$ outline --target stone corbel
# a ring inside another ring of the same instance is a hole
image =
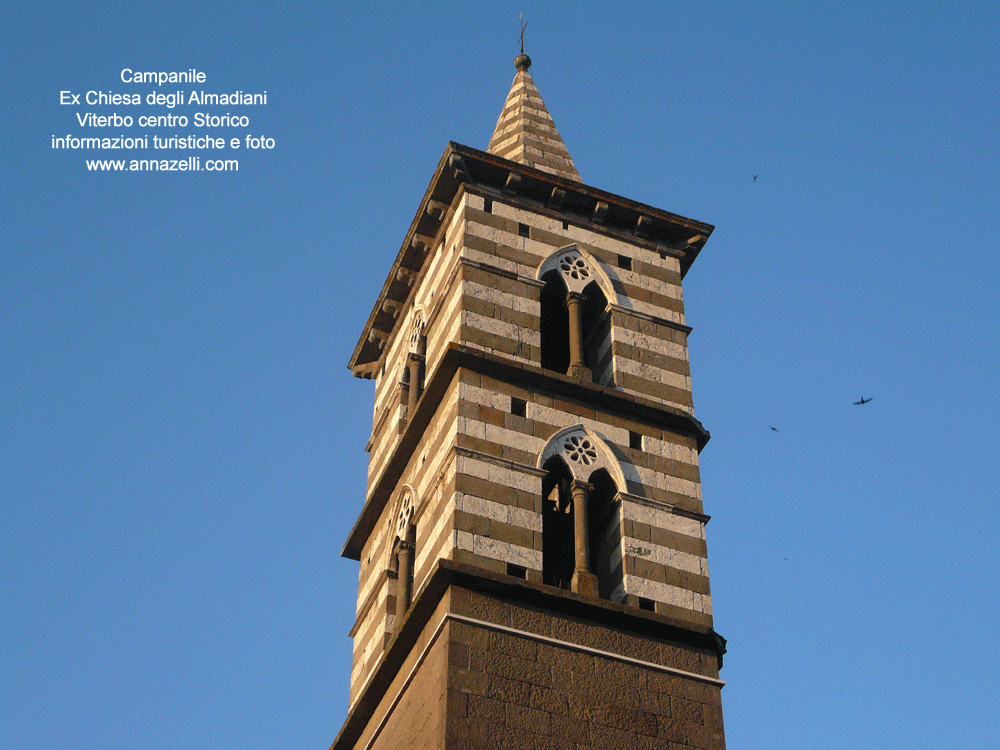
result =
[[[390,299],[386,299],[383,303],[382,310],[387,313],[391,314],[394,319],[398,317],[402,308],[402,304],[398,301]]]
[[[412,249],[422,256],[426,255],[430,248],[430,244],[418,237],[414,237],[411,241],[410,245]]]
[[[602,201],[598,201],[593,210],[592,217],[592,221],[598,224],[603,224],[610,205]]]
[[[466,181],[470,178],[464,161],[460,155],[452,153],[449,159],[449,166],[453,171],[455,179],[461,181]]]
[[[512,171],[508,176],[503,192],[506,195],[516,195],[520,186],[522,178],[520,174]]]
[[[445,215],[449,207],[448,205],[442,202],[434,200],[429,200],[426,207],[426,213],[433,218],[440,221]]]
[[[637,221],[635,232],[635,236],[641,238],[647,238],[653,227],[653,222],[652,218],[646,215],[640,215]]]

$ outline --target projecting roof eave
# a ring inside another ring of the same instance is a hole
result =
[[[463,186],[502,196],[532,210],[558,216],[601,233],[621,238],[679,259],[683,277],[715,228],[711,225],[683,217],[476,149],[451,142],[446,147],[348,365],[356,377],[371,378],[396,331],[417,279],[432,249],[452,202]]]

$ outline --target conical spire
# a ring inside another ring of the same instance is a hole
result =
[[[531,64],[530,58],[522,53],[515,58],[515,65],[518,70],[488,147],[488,152],[570,180],[583,182],[565,145],[554,124],[528,71]]]

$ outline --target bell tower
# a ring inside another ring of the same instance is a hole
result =
[[[698,455],[710,437],[693,413],[681,282],[714,227],[585,185],[528,72],[532,61],[523,53],[515,59],[517,73],[486,152],[448,143],[348,364],[354,375],[376,381],[367,495],[342,554],[360,563],[349,714],[331,750],[401,748],[724,748],[719,672],[726,643],[713,629]]]

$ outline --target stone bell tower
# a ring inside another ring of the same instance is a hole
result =
[[[486,152],[448,143],[348,365],[356,376],[376,380],[367,495],[342,555],[360,562],[349,714],[332,748],[724,748],[719,672],[726,643],[713,629],[698,456],[710,436],[693,415],[681,282],[714,227],[587,186],[581,178],[528,72],[531,60],[521,53],[514,82]]]

